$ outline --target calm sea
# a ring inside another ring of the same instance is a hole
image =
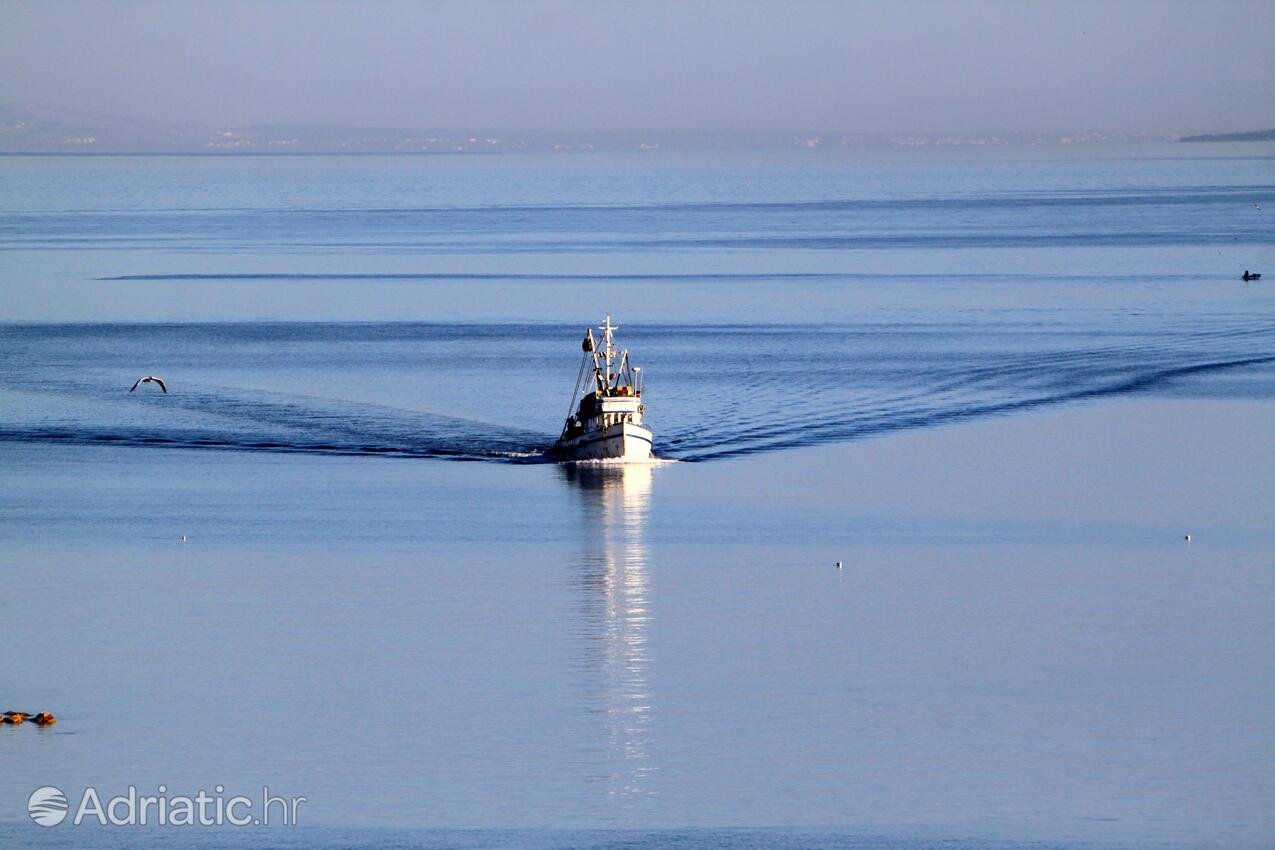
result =
[[[0,709],[54,710],[57,727],[0,727],[0,842],[6,846],[677,847],[1259,847],[1275,838],[1274,514],[1275,281],[1244,284],[1245,268],[1275,274],[1275,158],[1263,147],[1219,145],[984,153],[381,157],[6,157],[0,170],[0,548],[11,574],[1,598]],[[628,470],[560,467],[543,458],[567,411],[584,329],[609,313],[644,375],[660,465]],[[130,786],[307,796],[298,829],[204,831],[32,825],[24,803],[39,785],[120,795]]]

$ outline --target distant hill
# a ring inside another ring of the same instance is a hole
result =
[[[0,152],[159,152],[197,149],[216,139],[216,131],[210,128],[157,123],[33,104],[14,103],[0,105]]]
[[[324,125],[212,126],[170,124],[26,103],[0,104],[0,153],[272,153],[443,153],[549,151],[771,149],[822,145],[823,137],[785,132],[687,131],[546,131],[469,129],[369,128]]]
[[[463,138],[458,134],[408,130],[313,126],[222,127],[163,123],[27,103],[0,104],[0,153],[283,153],[394,152],[408,145],[412,151],[458,150],[453,144]]]
[[[1180,139],[1181,142],[1240,142],[1275,141],[1275,129],[1268,129],[1255,131],[1218,134],[1209,134],[1185,136]]]

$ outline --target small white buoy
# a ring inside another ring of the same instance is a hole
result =
[[[839,560],[835,562],[835,565],[837,569],[842,569],[843,565],[842,561]]]
[[[1191,543],[1192,537],[1189,533],[1185,535],[1185,541],[1189,543],[1190,541]]]

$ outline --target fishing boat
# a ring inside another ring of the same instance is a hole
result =
[[[640,367],[631,366],[628,350],[615,350],[614,331],[618,330],[607,315],[598,329],[600,336],[595,338],[592,328],[587,329],[582,345],[584,354],[571,399],[571,409],[560,436],[551,449],[551,455],[562,461],[611,460],[626,462],[646,461],[651,457],[653,434],[643,423],[645,410],[642,399],[642,375]]]

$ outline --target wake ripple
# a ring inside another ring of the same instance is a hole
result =
[[[929,427],[956,421],[1010,413],[1069,402],[1133,394],[1150,390],[1178,378],[1250,366],[1275,364],[1275,355],[1212,362],[1152,371],[1107,385],[995,403],[956,405],[945,407],[939,404],[866,411],[858,414],[848,411],[847,419],[837,422],[817,422],[800,425],[786,425],[748,430],[735,434],[733,444],[721,445],[698,443],[694,440],[673,438],[675,456],[684,461],[701,461],[837,442],[846,442],[886,433]]]

